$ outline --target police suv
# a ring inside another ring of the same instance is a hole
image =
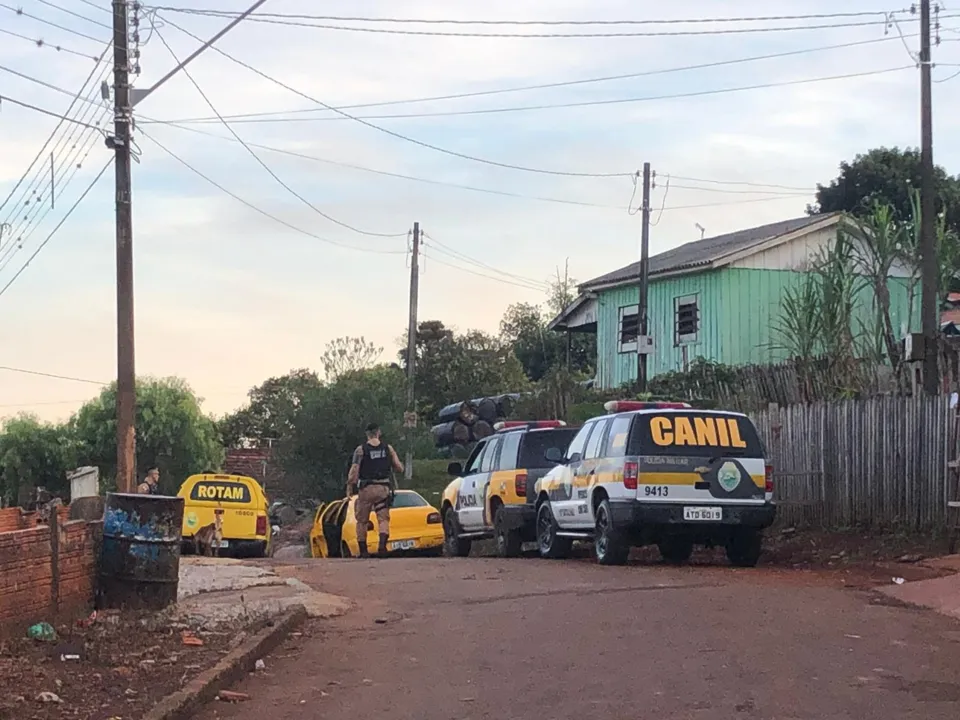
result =
[[[548,454],[563,457],[570,441],[577,432],[577,428],[569,428],[561,421],[548,421],[514,421],[498,423],[494,435],[479,442],[463,466],[459,463],[451,463],[447,471],[456,478],[443,491],[441,506],[445,539],[444,550],[448,556],[464,557],[469,555],[474,540],[495,538],[499,556],[514,557],[520,555],[523,543],[536,541],[535,484],[557,463],[547,458]]]
[[[568,557],[574,540],[593,540],[596,559],[604,565],[625,564],[631,547],[655,543],[666,561],[679,564],[688,560],[695,545],[724,546],[729,560],[737,566],[755,566],[760,556],[762,531],[774,522],[772,467],[766,463],[762,445],[751,419],[740,413],[696,410],[683,403],[614,402],[606,403],[607,415],[589,420],[573,438],[565,454],[549,453],[558,465],[536,484],[537,540],[541,557],[554,558]]]

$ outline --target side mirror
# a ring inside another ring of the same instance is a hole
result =
[[[570,457],[566,459],[566,463],[571,464],[580,461],[582,457],[581,453],[575,451]]]
[[[553,447],[549,447],[545,453],[545,458],[549,461],[558,464],[564,464],[566,460],[563,453],[559,448]]]
[[[447,470],[448,474],[452,476],[460,476],[463,472],[463,468],[461,463],[457,462],[453,462],[448,465]]]

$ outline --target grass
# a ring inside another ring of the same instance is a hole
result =
[[[442,459],[440,460],[415,460],[413,467],[413,478],[409,488],[415,490],[434,506],[439,506],[442,492],[452,479],[447,473],[447,467],[450,461]],[[400,482],[401,487],[407,488],[406,483]]]

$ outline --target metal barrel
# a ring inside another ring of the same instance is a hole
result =
[[[98,598],[100,608],[123,609],[162,609],[176,602],[179,578],[179,565],[184,504],[184,498],[152,495],[109,493],[105,507]]]

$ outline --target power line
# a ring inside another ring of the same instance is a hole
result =
[[[814,193],[815,189],[811,188],[803,192],[797,191],[769,190],[733,189],[727,188],[701,187],[676,184],[672,185],[675,189],[728,194],[774,195],[782,196],[783,195],[807,196]]]
[[[112,31],[112,26],[63,7],[47,0],[35,0],[35,1],[59,11],[106,29]]]
[[[252,210],[292,230],[325,243],[351,250],[379,254],[406,255],[406,250],[380,250],[351,245],[328,239],[302,229],[265,211],[229,190],[205,174],[171,151],[164,145],[141,129],[140,131],[143,136],[155,144],[172,158],[207,182]]]
[[[278,176],[220,115],[215,106],[188,70],[182,66],[182,71],[213,112],[219,117],[223,125],[268,174],[279,184],[302,203],[321,216],[335,224],[362,235],[384,238],[391,238],[406,237],[407,233],[381,233],[367,231],[339,220],[321,210],[300,194]],[[157,36],[178,65],[182,65],[181,61],[158,29],[154,27]]]
[[[100,130],[96,126],[90,125],[53,111],[47,110],[31,104],[20,101],[6,95],[0,95],[0,104],[5,101],[36,112],[68,122],[81,125],[90,129]]]
[[[67,96],[73,97],[77,94],[66,89],[8,67],[0,65],[0,70],[16,76],[20,78],[41,86]],[[92,99],[84,97],[77,98],[86,103],[94,104],[99,107],[103,107],[102,102]],[[98,65],[102,61],[97,61]],[[97,89],[98,94],[100,89]]]
[[[79,31],[75,30],[26,12],[19,8],[15,8],[4,3],[0,3],[0,8],[8,10],[19,16],[26,17],[41,23],[82,38],[90,40],[99,44],[103,44],[103,39],[95,37]]]
[[[425,233],[423,234],[429,239],[434,247],[440,252],[460,260],[476,266],[533,286],[539,287],[545,290],[549,287],[548,283],[505,271],[485,263],[469,256],[439,241],[432,236]],[[425,246],[431,246],[427,243],[424,243]]]
[[[744,181],[729,181],[688,177],[676,175],[671,175],[672,178],[683,181],[709,184],[730,185],[740,185],[749,187],[770,188],[774,188],[793,191],[799,191],[808,192],[810,188],[798,186],[791,186],[767,183],[760,183]]]
[[[505,278],[489,275],[442,260],[432,255],[428,255],[424,252],[423,256],[434,262],[474,275],[498,282],[539,292],[543,292],[544,288],[516,282]]]
[[[444,154],[492,166],[524,172],[557,176],[601,178],[629,177],[635,174],[630,172],[600,173],[572,172],[541,169],[509,164],[469,155],[428,143],[385,128],[332,107],[270,76],[249,64],[233,56],[216,46],[210,46],[215,52],[271,82],[301,97],[370,128],[412,144]],[[163,20],[168,24],[195,39],[201,41],[196,35],[168,20]]]
[[[589,78],[530,85],[416,98],[355,104],[338,106],[338,110],[349,110],[472,98],[519,92],[524,92],[622,80],[703,69],[707,69],[795,56],[830,50],[842,49],[888,42],[895,38],[887,36],[879,38],[811,48],[675,67]],[[284,114],[301,114],[327,112],[319,108],[300,108],[284,111],[274,111],[224,115],[225,119],[238,121]],[[217,117],[200,117],[172,120],[163,122],[192,123],[220,122]],[[288,121],[288,118],[280,118],[276,121]]]
[[[91,0],[77,0],[80,2],[100,11],[107,13],[112,15],[112,10],[96,3]]]
[[[90,184],[79,197],[56,226],[52,230],[31,256],[11,279],[0,291],[0,297],[4,294],[20,276],[37,256],[56,234],[69,218],[101,178],[112,163],[112,158],[103,167]]]
[[[801,196],[795,195],[783,195],[781,196],[767,196],[759,198],[755,198],[712,203],[684,205],[665,207],[662,212],[669,212],[679,210],[702,209],[716,207],[723,207],[740,204],[750,204],[759,202],[797,200]]]
[[[0,371],[4,371],[16,373],[49,378],[94,385],[105,386],[109,383],[88,379],[49,373],[32,370],[6,366],[0,366]]]
[[[457,19],[412,18],[294,14],[290,13],[259,12],[252,14],[252,18],[265,17],[320,20],[324,21],[408,24],[491,25],[526,26],[536,25],[553,26],[626,25],[663,25],[785,21],[886,16],[888,11],[871,11],[763,16],[654,19],[585,19],[571,20]],[[152,10],[222,17],[236,17],[238,12],[201,8],[187,8],[172,6],[151,6]]]
[[[86,53],[74,50],[59,44],[54,45],[46,42],[41,38],[32,38],[0,27],[0,33],[30,42],[40,49],[48,49],[94,60],[99,62],[100,58]]]

